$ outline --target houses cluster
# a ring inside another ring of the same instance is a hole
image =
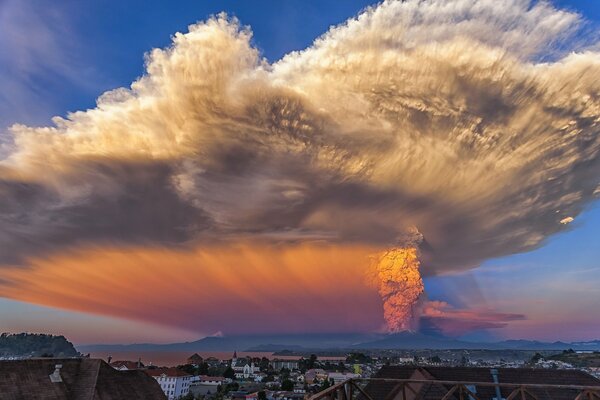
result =
[[[318,357],[312,354],[309,358],[286,356],[271,359],[252,357],[240,357],[234,351],[230,359],[204,358],[197,354],[190,356],[184,364],[177,367],[165,368],[147,367],[140,361],[114,361],[109,364],[116,370],[143,370],[148,375],[156,380],[168,400],[184,399],[227,400],[303,400],[333,385],[352,379],[371,377],[383,367],[394,365],[409,368],[451,368],[456,367],[517,368],[526,366],[520,361],[496,361],[470,360],[467,353],[460,359],[443,359],[435,355],[425,357],[413,356],[375,357],[353,352],[345,357]],[[567,364],[554,361],[549,362],[541,358],[536,363],[528,362],[527,368],[537,368],[568,369],[573,367]]]
[[[190,356],[184,364],[178,367],[162,368],[144,365],[141,360],[135,361],[120,360],[116,361],[109,360],[110,365],[118,371],[141,370],[156,380],[168,400],[174,400],[182,398],[226,399],[235,400],[298,400],[303,399],[329,386],[349,379],[364,376],[363,371],[368,373],[369,367],[358,364],[348,364],[345,357],[324,357],[320,359],[312,355],[310,359],[287,357],[269,359],[263,358],[239,357],[235,351],[230,359],[222,360],[212,357],[204,358],[197,354]]]
[[[461,368],[441,364],[448,362],[437,357],[393,363],[387,358],[369,357],[356,353],[342,359],[320,359],[316,357],[293,359],[275,359],[239,357],[235,354],[231,359],[221,360],[194,355],[184,364],[177,367],[163,367],[147,366],[141,361],[118,361],[83,358],[60,359],[52,358],[0,361],[0,399],[41,399],[52,393],[55,400],[92,400],[96,399],[133,400],[304,400],[319,393],[315,398],[327,399],[327,388],[350,379],[374,377],[389,379],[418,379],[469,382],[478,382],[478,386],[470,385],[480,399],[493,399],[492,387],[481,382],[546,384],[559,382],[597,387],[600,395],[600,380],[566,364],[551,364],[540,357],[533,357],[536,363],[528,363],[527,368],[508,368],[472,367],[479,362],[461,360]],[[392,389],[397,385],[379,386],[378,381],[369,381],[364,389],[375,400],[392,399],[384,389]],[[439,400],[441,393],[424,391],[422,400]],[[508,391],[501,396],[506,399],[510,395]]]

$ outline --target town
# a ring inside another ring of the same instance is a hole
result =
[[[306,399],[333,386],[351,379],[374,377],[382,368],[391,366],[420,367],[517,368],[563,370],[580,370],[600,379],[600,352],[578,353],[570,349],[558,354],[553,351],[540,351],[443,350],[389,351],[354,352],[343,355],[319,355],[313,354],[305,356],[291,355],[281,352],[269,358],[264,357],[238,356],[237,352],[233,353],[230,359],[221,359],[194,354],[178,367],[160,367],[144,364],[141,359],[134,361],[108,359],[109,365],[118,370],[142,370],[155,379],[169,400],[184,399],[279,400]],[[577,358],[583,359],[591,357],[595,360],[587,363],[576,362]],[[570,356],[573,361],[571,363],[560,360]]]

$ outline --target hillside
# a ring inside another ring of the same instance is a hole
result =
[[[58,336],[43,334],[22,333],[14,334],[2,333],[0,336],[0,358],[17,358],[40,357],[75,357],[79,355],[72,343],[63,336]]]

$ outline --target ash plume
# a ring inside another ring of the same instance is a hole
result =
[[[583,24],[580,15],[554,8],[550,3],[521,0],[411,0],[385,1],[319,37],[311,47],[270,65],[251,44],[251,30],[223,14],[189,27],[189,33],[175,33],[171,47],[152,50],[146,57],[146,74],[130,86],[103,93],[94,109],[74,112],[46,127],[11,126],[13,144],[0,168],[0,264],[28,264],[28,260],[86,245],[142,245],[193,248],[251,239],[272,243],[320,241],[343,245],[358,244],[382,249],[381,286],[390,330],[407,328],[410,306],[423,289],[418,270],[425,276],[474,268],[487,259],[535,249],[553,234],[567,230],[582,210],[600,194],[600,56],[593,38],[570,49],[568,45]],[[427,240],[418,247],[398,245],[415,225]]]
[[[415,305],[424,292],[424,287],[419,269],[418,250],[415,246],[408,248],[396,248],[386,251],[377,258],[374,266],[378,289],[383,301],[384,317],[389,332],[398,332],[408,330],[413,330],[415,321]]]

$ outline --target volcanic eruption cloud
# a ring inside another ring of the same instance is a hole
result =
[[[166,259],[165,251],[199,253],[197,271],[209,270],[216,283],[226,281],[216,264],[225,250],[243,244],[228,280],[246,268],[272,262],[271,269],[286,264],[299,282],[302,275],[287,254],[309,255],[314,271],[324,270],[349,248],[365,248],[363,264],[381,297],[389,331],[410,329],[424,289],[422,277],[476,268],[487,259],[535,249],[551,235],[564,230],[600,192],[600,55],[596,38],[584,32],[585,22],[575,13],[557,9],[548,3],[523,0],[411,0],[383,2],[323,34],[313,45],[270,64],[251,43],[252,31],[230,16],[220,15],[190,26],[188,33],[175,33],[171,47],[151,50],[146,56],[146,73],[129,87],[112,90],[99,97],[95,108],[55,118],[50,127],[11,126],[12,142],[0,164],[0,292],[0,296],[65,307],[83,308],[75,290],[100,278],[101,271],[84,283],[74,281],[69,289],[44,286],[43,280],[69,265],[82,264],[64,260],[72,256],[88,262],[89,268],[105,268],[89,258],[107,246],[126,253],[128,248],[154,248]],[[124,309],[108,303],[113,290],[106,285],[94,293],[93,312],[125,313]],[[126,312],[132,318],[152,318],[137,308]]]

